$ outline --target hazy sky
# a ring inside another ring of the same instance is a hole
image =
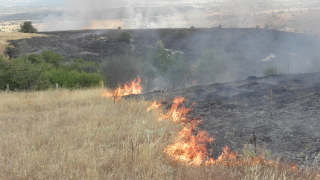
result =
[[[22,6],[33,5],[33,3],[41,1],[43,5],[45,3],[46,3],[50,5],[58,4],[62,2],[62,1],[67,2],[67,1],[72,2],[73,6],[75,4],[82,4],[91,5],[95,4],[100,6],[102,5],[106,7],[107,6],[113,6],[117,4],[121,4],[124,2],[131,4],[133,4],[137,2],[184,2],[182,1],[189,2],[199,2],[199,0],[116,0],[117,1],[111,0],[57,0],[8,0],[0,0],[0,6]],[[257,2],[257,0],[219,0],[222,1],[226,1],[224,2],[230,1],[234,1],[253,2]],[[265,0],[265,2],[280,1],[282,1],[280,0]],[[205,1],[209,2],[212,1],[216,1],[214,0],[200,0],[200,1],[204,2]],[[283,1],[289,1],[291,0],[281,0]]]

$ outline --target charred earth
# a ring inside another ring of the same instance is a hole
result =
[[[193,64],[200,58],[203,51],[209,49],[213,51],[218,58],[222,59],[225,63],[226,69],[221,81],[240,80],[253,75],[258,76],[262,76],[265,69],[271,66],[275,66],[283,73],[305,73],[315,71],[312,68],[320,69],[319,54],[320,43],[317,37],[309,35],[265,29],[253,28],[191,28],[171,29],[133,29],[89,30],[46,32],[39,33],[52,36],[44,37],[37,37],[29,39],[9,41],[11,44],[25,54],[40,54],[43,49],[50,49],[63,55],[65,62],[69,62],[76,58],[81,58],[87,61],[101,61],[107,57],[116,56],[127,54],[131,56],[145,56],[149,48],[155,45],[157,41],[161,40],[167,49],[183,52],[186,61]],[[130,42],[123,41],[120,33],[127,32],[131,34]]]
[[[253,76],[249,77],[245,80],[223,83],[195,86],[179,90],[156,91],[139,95],[131,95],[126,98],[143,98],[149,100],[159,100],[163,104],[165,108],[169,108],[174,97],[180,96],[186,98],[185,105],[194,109],[190,114],[193,117],[202,119],[203,123],[198,127],[205,130],[216,139],[211,146],[214,150],[212,156],[216,157],[221,154],[221,150],[224,145],[228,145],[232,150],[240,152],[245,145],[253,145],[256,143],[258,147],[263,147],[271,151],[272,154],[287,161],[294,161],[302,165],[313,163],[320,152],[320,133],[319,129],[320,125],[319,121],[320,117],[320,73],[312,73],[310,74],[280,75],[261,77],[260,78]]]

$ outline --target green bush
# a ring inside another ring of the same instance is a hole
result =
[[[130,33],[128,32],[121,32],[120,34],[120,38],[122,41],[130,43],[132,41],[132,37]]]
[[[11,76],[11,81],[10,85],[13,89],[24,90],[36,90],[47,89],[50,85],[49,81],[45,73],[47,70],[52,69],[52,65],[43,62],[43,63],[34,64],[26,58],[20,58],[18,59],[14,59],[9,62],[9,67],[8,72]]]
[[[210,83],[214,82],[216,78],[224,72],[226,68],[225,62],[221,59],[217,57],[212,49],[208,49],[203,51],[201,56],[199,60],[192,66],[192,75],[195,80],[199,83],[206,83],[210,82]]]
[[[41,56],[42,59],[47,63],[54,65],[55,67],[59,67],[63,59],[63,56],[61,54],[57,53],[52,50],[43,50]]]
[[[51,69],[51,70],[47,72],[47,74],[49,78],[50,83],[53,85],[58,82],[59,86],[59,87],[68,88],[72,88],[91,87],[96,87],[101,85],[102,81],[102,79],[100,75],[96,73],[92,73],[80,72],[73,70],[69,71],[64,69]]]
[[[60,65],[63,57],[61,55],[54,52],[50,50],[45,50],[41,55],[37,55],[33,54],[21,58],[9,60],[5,60],[1,55],[0,58],[0,89],[5,91],[8,83],[11,90],[44,90],[54,86],[58,82],[60,87],[69,88],[73,88],[92,87],[101,86],[102,81],[102,77],[97,73],[88,73],[85,71],[98,71],[99,67],[99,63],[89,62],[84,63],[80,60],[74,60],[76,65],[80,64],[80,68],[77,70]]]
[[[71,63],[63,65],[62,67],[67,70],[75,70],[79,72],[96,73],[98,73],[99,72],[101,68],[100,63],[96,62],[90,61],[85,62],[83,59],[79,58],[75,59]]]
[[[3,56],[0,55],[0,88],[1,90],[5,90],[8,83],[9,84],[13,84],[12,79],[11,81],[12,74],[10,69],[10,65],[7,60],[4,59]]]
[[[26,60],[27,59],[33,64],[37,64],[45,62],[44,61],[41,57],[40,55],[33,54],[29,54],[31,55],[26,56]]]
[[[20,27],[19,32],[28,33],[35,33],[39,31],[34,27],[33,26],[31,21],[25,21],[24,23],[20,25]]]

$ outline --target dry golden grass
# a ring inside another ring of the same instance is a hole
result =
[[[5,47],[9,45],[9,42],[6,42],[10,40],[24,39],[29,38],[43,36],[47,36],[45,35],[37,34],[33,33],[29,33],[13,32],[0,32],[0,55],[2,55],[5,49]]]
[[[160,179],[177,179],[186,180],[191,179],[242,180],[263,179],[267,180],[290,179],[316,179],[317,169],[291,171],[286,165],[268,166],[267,165],[227,167],[220,165],[194,167],[175,162],[163,153],[163,149],[169,144],[173,142],[177,132],[183,127],[170,121],[157,121],[157,113],[152,111],[147,112],[146,108],[152,103],[143,101],[119,101],[115,103],[109,99],[100,97],[104,89],[92,89],[88,90],[78,90],[74,91],[64,90],[40,92],[0,92],[0,179],[137,179],[141,180]]]

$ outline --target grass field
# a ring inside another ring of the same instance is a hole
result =
[[[292,170],[290,165],[280,164],[273,165],[259,164],[247,166],[242,164],[241,166],[210,165],[192,166],[174,161],[164,153],[163,149],[174,141],[178,132],[182,129],[182,125],[174,123],[168,120],[157,121],[158,113],[155,111],[145,111],[152,102],[128,100],[121,100],[114,103],[111,99],[101,97],[102,89],[91,89],[87,90],[77,90],[73,91],[65,90],[38,92],[0,92],[0,179],[140,179],[182,179],[207,179],[226,180],[232,179],[237,180],[242,179],[246,180],[257,179],[273,180],[284,179],[316,179],[320,169],[312,166],[302,170]]]

